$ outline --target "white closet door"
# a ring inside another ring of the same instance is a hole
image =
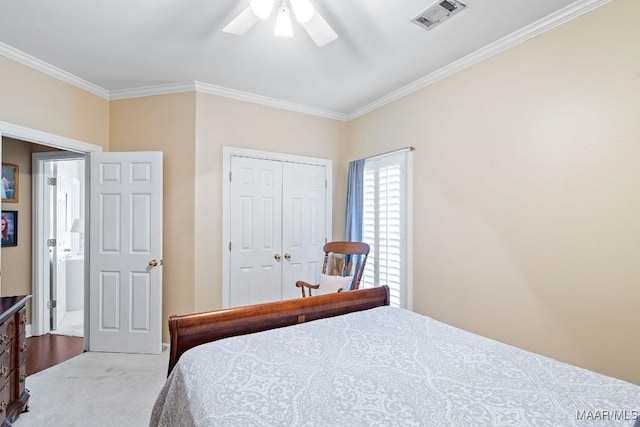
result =
[[[230,307],[280,300],[282,296],[281,288],[282,280],[281,264],[282,260],[282,162],[236,156],[231,158],[231,207],[230,234],[231,238],[230,277]]]
[[[283,277],[283,299],[287,299],[300,297],[300,290],[294,286],[297,280],[303,280],[312,283],[318,283],[324,254],[322,248],[325,243],[326,233],[326,170],[325,166],[286,162],[283,166]]]

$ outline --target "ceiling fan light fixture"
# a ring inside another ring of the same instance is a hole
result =
[[[282,5],[279,9],[274,32],[274,36],[287,37],[293,37],[292,25],[289,6]]]
[[[250,0],[250,7],[253,12],[258,18],[262,20],[266,20],[270,15],[274,7],[275,0]]]
[[[299,23],[304,24],[310,21],[315,13],[315,9],[309,0],[291,0],[291,4],[296,18]]]
[[[321,47],[337,39],[338,35],[316,9],[309,0],[249,0],[249,5],[223,28],[222,32],[242,36],[260,20],[266,20],[271,14],[277,1],[278,1],[277,14],[274,35],[282,37],[293,37],[292,19],[291,14],[295,16],[296,21],[300,23],[316,45]],[[455,0],[438,0],[442,1],[457,1]]]

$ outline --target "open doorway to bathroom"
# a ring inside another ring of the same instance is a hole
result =
[[[49,229],[50,238],[55,239],[56,245],[48,247],[52,280],[50,284],[50,299],[52,303],[49,312],[51,333],[82,337],[84,332],[84,214],[84,159],[69,159],[44,162],[48,170],[45,174],[49,184],[49,220],[45,226]]]
[[[33,294],[39,303],[34,305],[34,335],[40,335],[49,333],[75,337],[84,337],[85,310],[84,284],[85,272],[84,237],[85,209],[85,162],[83,154],[57,152],[53,153],[34,153],[33,158],[35,215],[35,232],[34,262],[38,285]]]

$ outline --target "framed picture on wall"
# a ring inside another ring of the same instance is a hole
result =
[[[11,202],[18,203],[18,193],[19,173],[18,166],[12,164],[2,163],[2,175],[0,188],[2,196],[2,202]]]
[[[2,238],[1,242],[1,246],[4,247],[17,246],[18,230],[17,222],[18,218],[18,211],[3,211],[0,220],[0,230]]]

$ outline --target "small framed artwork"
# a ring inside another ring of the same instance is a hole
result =
[[[18,211],[3,211],[0,219],[0,229],[2,238],[1,242],[1,246],[4,247],[17,246],[18,230]]]
[[[1,189],[2,199],[1,197],[2,202],[11,202],[18,203],[18,197],[19,171],[17,165],[2,163],[2,175],[0,189]]]

